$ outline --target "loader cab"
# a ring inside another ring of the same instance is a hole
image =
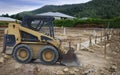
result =
[[[49,36],[54,37],[54,25],[53,24],[54,18],[49,16],[25,16],[24,15],[23,20],[21,25],[27,28],[32,29],[32,30],[37,31],[44,34]]]

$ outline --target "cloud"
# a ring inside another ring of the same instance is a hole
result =
[[[36,9],[41,7],[45,5],[58,5],[69,4],[84,3],[89,1],[91,0],[0,0],[0,16],[2,14],[6,14],[7,13],[11,15],[12,14],[18,13],[24,11],[28,11]]]
[[[34,5],[32,6],[36,5],[38,5],[42,4],[38,2],[33,0],[1,0],[0,3],[3,3],[13,5]]]
[[[3,1],[0,1],[0,16],[2,14],[6,14],[7,13],[11,15],[12,14],[14,14],[25,11],[29,11],[40,7],[42,7],[40,6],[44,4],[38,3],[28,2],[28,3],[24,1],[20,0],[22,1],[13,2],[14,0],[9,1],[11,2],[7,2],[7,0]]]
[[[55,0],[52,2],[48,2],[55,5],[58,5],[69,4],[73,4],[84,3],[89,1],[91,0]]]

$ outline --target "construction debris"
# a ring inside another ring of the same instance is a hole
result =
[[[62,71],[58,71],[57,70],[56,75],[64,75],[64,72]]]
[[[70,70],[67,68],[66,68],[62,71],[67,72]]]
[[[2,57],[0,57],[0,63],[4,63],[4,58]]]

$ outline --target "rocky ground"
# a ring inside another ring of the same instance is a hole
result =
[[[113,40],[117,38],[118,39],[117,42],[109,41],[107,41],[107,45],[106,52],[107,50],[106,57],[105,56],[104,51],[105,47],[104,46],[104,42],[101,43],[101,42],[96,45],[94,45],[86,49],[81,49],[74,52],[76,53],[78,58],[80,61],[81,65],[76,67],[69,67],[57,64],[55,65],[43,65],[40,63],[33,63],[25,64],[21,64],[17,62],[11,57],[1,53],[2,49],[2,40],[1,38],[0,47],[0,75],[120,75],[120,57],[119,53],[120,49],[120,41],[118,36],[115,37],[113,37],[112,40]],[[78,36],[77,31],[79,30],[72,30],[71,35],[69,33],[69,36],[75,35],[76,32],[76,36]],[[58,36],[58,37],[62,36],[67,37],[61,34],[56,36]],[[78,34],[81,35],[85,35],[83,34]],[[87,32],[85,31],[83,30],[83,32]],[[75,41],[77,40],[73,40],[71,41]],[[60,31],[57,32],[60,33]],[[113,46],[114,44],[114,48]],[[115,45],[116,44],[118,45]]]

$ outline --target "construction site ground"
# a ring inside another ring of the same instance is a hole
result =
[[[71,28],[55,28],[55,36],[62,40],[62,44],[65,46],[69,46],[68,43],[68,42],[72,42],[72,46],[75,50],[75,52],[77,56],[80,61],[80,66],[70,67],[64,66],[57,63],[54,65],[44,65],[38,62],[34,63],[22,64],[15,61],[12,57],[13,56],[4,55],[6,54],[1,53],[3,46],[3,30],[0,31],[0,37],[1,35],[0,42],[0,75],[120,75],[120,46],[120,40],[119,36],[115,35],[113,36],[115,37],[111,37],[109,41],[103,40],[101,41],[103,42],[97,42],[96,45],[91,45],[90,47],[82,49],[77,50],[77,43],[80,43],[91,40],[90,39],[90,35],[92,40],[93,38],[94,40],[94,36],[100,37],[100,36],[104,34],[104,30],[102,29],[89,29]],[[105,49],[105,41],[106,43],[106,50]],[[106,54],[105,55],[105,50],[106,52]],[[117,42],[114,41],[118,40],[117,41]]]

